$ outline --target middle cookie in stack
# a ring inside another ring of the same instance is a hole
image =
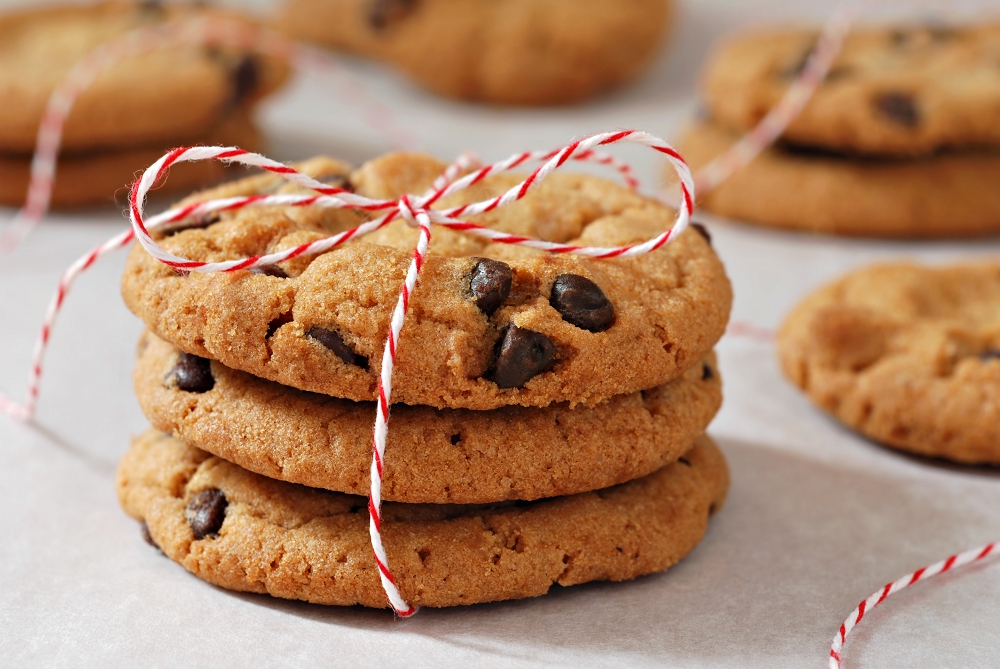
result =
[[[721,403],[721,384],[712,348],[724,330],[732,297],[727,278],[707,240],[692,229],[655,254],[607,261],[544,254],[437,229],[401,335],[394,384],[393,406],[382,487],[385,547],[401,593],[412,605],[447,606],[544,594],[552,584],[625,579],[668,568],[698,544],[711,512],[723,502],[728,481],[724,459],[703,433]],[[196,575],[224,587],[330,604],[386,605],[367,538],[367,513],[374,398],[381,348],[416,233],[401,222],[335,251],[261,270],[219,275],[178,275],[135,247],[122,282],[126,303],[151,327],[140,342],[135,382],[141,406],[154,427],[175,437],[148,435],[137,440],[119,468],[119,494],[126,511],[144,522],[151,540]],[[618,186],[589,176],[555,174],[521,202],[478,217],[496,229],[557,240],[609,246],[647,239],[670,225],[672,211]],[[198,222],[194,228],[161,234],[163,247],[188,257],[215,261],[270,252],[358,225],[362,215],[353,211],[275,208],[242,210]],[[314,177],[378,199],[423,192],[445,166],[425,156],[393,154],[371,162],[352,174],[342,163],[317,158],[300,167]],[[265,175],[197,195],[198,199],[296,189]],[[520,180],[500,175],[442,203],[448,206],[498,195]]]

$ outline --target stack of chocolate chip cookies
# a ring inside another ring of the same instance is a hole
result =
[[[252,107],[259,99],[276,89],[287,77],[287,67],[280,62],[231,49],[187,46],[128,56],[99,74],[79,95],[65,124],[51,204],[64,207],[111,201],[117,191],[128,188],[138,168],[151,164],[169,148],[200,143],[234,145],[254,150],[261,142],[251,118]],[[35,143],[49,99],[55,89],[88,54],[101,45],[139,29],[206,18],[234,20],[232,15],[189,5],[169,5],[133,0],[113,0],[97,4],[31,9],[0,16],[0,122],[0,204],[19,206],[25,201]],[[185,190],[219,179],[220,165],[207,162],[177,166],[165,188]]]
[[[995,72],[1000,57],[1000,24],[960,28],[924,27],[858,30],[850,34],[825,80],[779,142],[702,199],[705,208],[721,215],[769,226],[849,235],[889,237],[948,237],[1000,232],[1000,191],[994,186],[1000,177],[1000,81]],[[742,36],[720,46],[704,72],[703,92],[709,118],[693,126],[680,148],[697,168],[721,153],[765,116],[800,72],[816,42],[817,32],[789,29]]]
[[[729,282],[705,232],[692,228],[654,254],[609,260],[550,255],[437,228],[400,337],[383,474],[381,534],[395,581],[408,604],[450,606],[541,595],[551,587],[604,579],[623,580],[666,569],[694,548],[725,497],[729,477],[723,455],[703,432],[721,404],[721,382],[712,348],[724,332],[732,299]],[[139,343],[134,382],[141,407],[155,429],[136,439],[119,467],[118,492],[125,511],[142,522],[148,540],[197,576],[223,587],[327,604],[387,607],[370,543],[368,502],[377,381],[390,318],[416,241],[416,231],[398,220],[368,236],[322,254],[231,274],[178,274],[136,246],[128,260],[122,285],[125,302],[148,326]],[[556,173],[520,201],[473,218],[495,229],[557,241],[608,246],[645,240],[672,225],[673,211],[615,184],[589,176]],[[367,216],[355,210],[260,207],[232,211],[159,234],[163,248],[188,258],[215,261],[269,253],[355,227]],[[298,168],[315,178],[378,199],[424,192],[446,166],[423,154],[388,154],[354,170],[332,159],[314,158]],[[270,174],[196,194],[190,201],[300,189]],[[441,201],[442,208],[493,197],[521,181],[518,176],[500,174]]]

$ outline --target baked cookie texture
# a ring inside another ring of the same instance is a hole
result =
[[[414,503],[485,503],[516,499],[530,500],[604,488],[650,474],[681,457],[704,431],[722,403],[721,382],[713,353],[676,380],[645,392],[618,396],[592,408],[555,405],[544,408],[506,407],[487,412],[398,405],[392,411],[382,489],[383,499]],[[292,389],[213,363],[208,367],[211,381],[194,388],[178,380],[179,350],[147,332],[140,340],[134,378],[136,393],[143,411],[155,428],[183,439],[187,443],[267,477],[346,493],[367,495],[370,487],[371,439],[375,402],[357,403]]]
[[[947,152],[914,159],[868,158],[799,149],[782,143],[768,149],[713,190],[699,195],[699,204],[714,214],[779,228],[864,237],[936,238],[981,235],[1000,232],[1000,191],[995,187],[1000,177],[1000,152],[980,151]],[[679,149],[695,170],[734,145],[740,136],[713,123],[701,120],[689,128],[679,143]]]
[[[131,183],[141,174],[141,170],[155,162],[173,147],[165,145],[147,146],[60,156],[51,197],[51,205],[55,207],[72,207],[112,201],[127,197]],[[195,142],[210,145],[234,145],[250,151],[259,151],[262,145],[260,134],[245,110],[236,110],[221,121],[204,137]],[[182,163],[171,168],[169,178],[161,183],[154,193],[160,195],[188,190],[223,179],[224,175],[236,170],[214,161],[205,161],[194,163]],[[30,182],[31,157],[0,155],[0,204],[19,207],[24,203]]]
[[[66,123],[60,148],[67,153],[148,146],[165,142],[176,145],[203,139],[236,107],[248,105],[277,88],[287,76],[289,67],[277,60],[227,49],[192,46],[158,51],[128,59],[111,67],[80,94]],[[0,127],[0,153],[31,155],[46,104],[53,90],[83,57],[107,40],[144,26],[153,26],[168,21],[207,17],[246,21],[233,13],[190,5],[164,4],[134,0],[112,0],[90,5],[70,5],[18,11],[0,16]]]
[[[398,68],[429,89],[448,97],[508,104],[541,105],[571,103],[619,85],[635,77],[650,62],[662,44],[671,14],[671,1],[656,0],[493,0],[288,0],[277,21],[279,28],[295,37],[382,60]]]
[[[949,266],[931,267],[905,263],[877,265],[857,270],[819,289],[797,305],[784,322],[779,335],[779,355],[786,375],[818,405],[851,427],[877,441],[902,450],[969,463],[1000,463],[1000,263],[978,261]]]
[[[506,405],[543,406],[558,402],[593,406],[617,394],[632,393],[667,383],[704,358],[724,332],[733,295],[723,267],[706,239],[692,229],[655,253],[628,259],[592,260],[570,255],[556,256],[522,247],[498,244],[456,232],[434,229],[429,257],[413,296],[400,339],[393,381],[393,401],[444,408],[491,409]],[[266,273],[178,274],[135,246],[128,259],[121,286],[125,302],[157,335],[186,351],[288,386],[358,401],[374,400],[388,323],[416,242],[416,231],[398,220],[378,232],[319,256],[295,258]],[[520,202],[472,218],[493,228],[563,242],[611,246],[649,239],[672,225],[673,211],[620,186],[589,176],[556,173]],[[363,220],[357,211],[274,208],[248,208],[196,223],[196,228],[160,234],[165,249],[201,261],[233,259],[287,248],[358,225]],[[346,165],[322,157],[300,166],[305,172],[372,197],[391,198],[424,191],[446,166],[422,154],[388,154],[351,173]],[[198,194],[195,199],[297,189],[268,174]],[[501,174],[439,203],[441,207],[485,199],[516,185],[522,177]]]
[[[723,504],[729,476],[722,454],[709,439],[702,437],[684,459],[636,481],[594,492],[542,501],[481,506],[384,504],[381,531],[395,580],[404,599],[415,605],[440,607],[536,596],[546,593],[552,584],[571,585],[597,580],[625,580],[667,569],[695,547],[705,532],[709,515]],[[362,497],[315,490],[258,476],[161,433],[151,431],[136,439],[117,469],[118,496],[127,513],[143,522],[150,540],[169,557],[200,578],[225,588],[323,604],[387,607],[369,542],[367,501]]]
[[[852,31],[823,84],[783,135],[788,142],[838,151],[886,155],[928,155],[942,149],[960,147],[997,147],[1000,143],[1000,78],[995,75],[1000,57],[1000,24],[987,23],[968,27],[913,27],[893,29],[861,29]],[[803,66],[818,37],[817,30],[786,29],[757,32],[732,38],[718,48],[705,67],[702,85],[703,96],[712,117],[725,127],[739,131],[751,130],[774,105]]]

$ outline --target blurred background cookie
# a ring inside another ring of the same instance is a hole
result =
[[[902,450],[964,462],[1000,464],[1000,263],[982,261],[939,267],[902,263],[877,265],[858,270],[828,284],[802,301],[786,319],[779,334],[779,355],[786,375],[815,402],[847,425],[877,441]]]
[[[669,0],[447,0],[288,0],[277,19],[278,26],[294,37],[385,61],[403,70],[425,87],[448,97],[506,104],[536,105],[571,103],[631,80],[651,61],[664,40],[671,9]]]
[[[249,113],[256,101],[279,87],[288,75],[288,66],[275,60],[226,48],[194,46],[157,50],[146,55],[130,57],[108,69],[80,94],[67,120],[63,134],[54,205],[77,205],[109,200],[117,189],[130,183],[132,173],[146,166],[172,146],[240,139],[257,147],[257,134],[251,125]],[[237,20],[237,15],[186,5],[116,0],[95,4],[23,10],[0,17],[0,131],[0,170],[4,176],[0,202],[16,206],[24,200],[31,156],[48,98],[73,67],[101,44],[139,28],[199,18]],[[171,188],[187,188],[207,181],[218,169],[179,170],[188,174],[186,182],[170,180]]]
[[[859,29],[850,33],[823,82],[776,142],[714,189],[699,192],[700,204],[709,212],[743,221],[781,228],[859,236],[911,238],[982,235],[1000,231],[1000,200],[994,186],[1000,173],[1000,78],[995,71],[1000,55],[1000,25],[989,24],[964,28],[922,27]],[[734,37],[722,43],[704,66],[702,92],[707,116],[689,128],[680,141],[680,149],[696,170],[724,153],[766,116],[801,72],[817,41],[816,30],[769,30]]]

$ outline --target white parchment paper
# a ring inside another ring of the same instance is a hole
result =
[[[780,376],[771,343],[730,335],[718,346],[727,399],[711,430],[728,456],[734,478],[728,504],[713,521],[704,542],[671,572],[622,584],[595,584],[562,589],[533,600],[421,613],[407,622],[360,608],[328,608],[224,591],[201,582],[142,542],[137,525],[118,508],[113,485],[114,469],[130,438],[147,427],[130,389],[132,355],[141,324],[122,306],[117,288],[124,252],[99,264],[79,281],[53,336],[37,424],[26,427],[0,415],[0,667],[205,667],[404,666],[778,668],[824,667],[835,629],[859,601],[892,579],[961,550],[1000,538],[1000,470],[962,468],[911,458],[869,443],[818,412]],[[471,147],[490,161],[527,148],[552,148],[584,133],[634,126],[669,137],[695,108],[694,71],[715,36],[744,23],[824,15],[830,7],[771,1],[763,3],[701,2],[682,6],[670,48],[648,75],[630,89],[577,108],[530,110],[475,107],[433,98],[376,65],[347,60],[346,71],[366,81],[367,91],[392,109],[395,122],[412,136],[412,146],[448,159]],[[1000,561],[992,559],[978,566],[911,588],[868,615],[846,646],[845,667],[996,667],[1000,660]],[[736,288],[733,319],[773,328],[795,301],[819,284],[855,266],[882,259],[913,258],[932,261],[998,254],[998,238],[946,243],[859,241],[781,233],[740,226],[703,215]],[[0,389],[22,399],[31,348],[57,277],[72,260],[127,225],[119,210],[111,208],[54,216],[15,254],[0,260]],[[393,148],[365,117],[363,100],[344,98],[342,77],[302,76],[261,112],[276,158],[297,160],[322,151],[358,162]],[[654,155],[630,148],[617,155],[633,161],[647,184],[655,184],[661,166]],[[13,214],[0,209],[0,224]]]

